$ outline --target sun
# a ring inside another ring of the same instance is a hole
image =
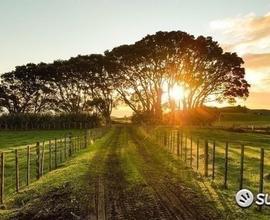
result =
[[[179,101],[183,99],[185,96],[185,91],[183,87],[178,85],[175,85],[171,90],[170,92],[171,98],[175,100],[175,101]]]

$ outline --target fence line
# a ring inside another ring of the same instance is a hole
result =
[[[199,138],[194,135],[187,134],[187,133],[180,129],[166,129],[160,128],[160,130],[154,130],[154,132],[158,132],[158,135],[154,135],[158,144],[159,143],[169,151],[178,156],[183,161],[185,165],[192,168],[196,172],[200,173],[200,175],[210,179],[215,182],[223,190],[233,190],[237,191],[243,188],[244,185],[253,190],[255,190],[259,193],[270,189],[270,185],[265,183],[267,176],[265,176],[265,170],[270,171],[270,161],[264,160],[270,156],[269,151],[267,157],[265,154],[266,150],[264,148],[260,148],[245,146],[242,144],[230,143],[227,141],[223,142],[214,140],[209,141],[208,139]],[[172,146],[167,142],[168,137],[172,137],[171,143],[176,143]],[[270,173],[268,173],[268,177],[270,182]]]
[[[21,188],[28,186],[32,182],[41,178],[45,174],[59,167],[64,162],[75,154],[88,146],[98,138],[104,135],[106,130],[101,128],[95,128],[97,129],[85,130],[84,134],[76,136],[72,136],[71,133],[63,138],[40,142],[31,145],[23,146],[6,150],[0,151],[0,203],[3,204],[6,196],[7,197],[15,192],[19,192]]]

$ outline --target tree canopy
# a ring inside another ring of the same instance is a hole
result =
[[[237,98],[246,98],[249,94],[249,85],[245,78],[245,70],[242,66],[244,62],[236,53],[224,52],[220,45],[210,37],[199,36],[195,37],[185,32],[177,31],[159,32],[152,35],[148,35],[133,44],[127,45],[122,45],[102,54],[81,55],[65,60],[57,60],[52,63],[28,64],[16,67],[14,71],[5,73],[1,76],[0,91],[0,110],[14,114],[21,113],[46,113],[50,112],[73,113],[89,112],[99,114],[109,123],[112,109],[120,100],[126,104],[137,114],[145,114],[150,115],[158,120],[162,120],[163,110],[163,105],[166,101],[168,108],[174,111],[176,107],[176,103],[171,96],[171,92],[175,85],[184,89],[184,96],[179,100],[182,110],[189,110],[199,108],[211,101],[221,102],[225,101],[235,102]],[[165,92],[168,96],[167,101],[163,99]]]

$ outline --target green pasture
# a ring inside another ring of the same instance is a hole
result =
[[[61,166],[69,157],[69,153],[71,149],[73,155],[85,147],[84,143],[85,139],[84,136],[86,131],[77,129],[79,130],[65,130],[31,131],[16,131],[2,132],[0,140],[1,146],[4,153],[4,199],[8,197],[16,191],[16,154],[14,149],[18,149],[17,152],[19,176],[19,189],[21,189],[27,185],[27,157],[28,153],[27,146],[29,146],[30,171],[29,184],[37,180],[37,151],[36,142],[39,142],[40,156],[41,172],[44,174]],[[94,136],[98,135],[98,131],[94,129],[87,134]],[[68,138],[68,134],[71,134],[71,139]],[[91,139],[87,141],[90,143]]]
[[[254,112],[250,113],[222,113],[220,119],[216,121],[213,125],[215,126],[234,127],[246,127],[250,126],[259,127],[270,127],[270,114],[266,113]]]
[[[73,130],[40,130],[20,131],[7,131],[1,130],[0,133],[0,149],[6,149],[19,146],[22,146],[35,143],[39,141],[39,142],[46,141],[51,139],[60,138],[66,136],[70,131],[72,135],[75,136],[83,132],[83,130],[75,129],[71,129]]]
[[[229,209],[233,212],[243,212],[250,216],[260,216],[260,219],[266,219],[270,212],[265,206],[260,213],[257,208],[254,204],[250,209],[242,210],[234,203],[234,197],[240,186],[240,163],[241,145],[244,145],[244,162],[243,187],[251,190],[255,195],[259,193],[260,173],[260,151],[262,147],[265,149],[264,164],[264,178],[263,182],[264,186],[264,192],[270,192],[270,135],[257,134],[253,133],[242,133],[223,131],[225,130],[211,129],[185,128],[187,129],[183,129],[182,148],[181,147],[181,134],[180,137],[180,146],[178,158],[183,160],[187,167],[191,167],[198,175],[197,181],[201,182],[202,185],[206,186],[206,190],[210,197],[221,203],[222,208]],[[155,131],[156,139],[164,147],[164,132],[167,132],[167,144],[165,147],[174,154],[177,155],[177,129],[160,128]],[[228,152],[228,169],[227,190],[224,185],[225,167],[225,150],[226,142],[228,142],[229,149]],[[204,177],[205,173],[205,141],[208,141],[209,150],[208,155],[208,177]],[[215,141],[215,151],[214,180],[213,177],[213,147]],[[197,145],[199,153],[197,155]],[[197,160],[198,162],[198,170],[197,167]]]

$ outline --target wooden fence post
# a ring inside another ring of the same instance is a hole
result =
[[[212,180],[216,179],[215,178],[215,167],[216,153],[215,155],[216,149],[216,144],[214,140],[213,142],[212,157]]]
[[[78,153],[81,149],[82,141],[82,136],[79,135],[78,138],[78,147],[77,151]]]
[[[172,133],[171,137],[172,135],[171,142],[171,150],[174,155],[174,132],[172,129]]]
[[[18,149],[15,149],[15,160],[16,174],[16,192],[19,192],[19,168],[18,153]]]
[[[78,136],[76,136],[75,139],[74,152],[75,154],[77,152],[78,142]]]
[[[171,131],[168,131],[168,134],[167,147],[169,151],[170,149],[171,140],[170,142],[171,135]]]
[[[27,177],[26,181],[27,187],[30,183],[30,170],[31,172],[30,167],[30,158],[31,160],[30,155],[30,146],[27,146]]]
[[[162,131],[160,131],[160,146],[163,147],[164,145],[164,132]],[[90,136],[90,142],[92,140],[92,136]],[[92,142],[91,143],[92,145]]]
[[[166,146],[165,145],[165,131],[163,131],[162,134],[162,147]]]
[[[45,144],[43,140],[42,150],[41,157],[41,169],[40,167],[41,171],[41,176],[43,176],[44,170],[44,158]]]
[[[184,148],[185,147],[184,149],[185,153],[184,151],[185,155],[185,163],[187,163],[187,134],[185,137],[185,142],[184,146],[185,144]]]
[[[1,152],[1,177],[0,192],[0,197],[1,195],[0,201],[2,205],[4,202],[4,192],[5,180],[4,176],[6,175],[4,175],[5,161],[4,152]]]
[[[157,142],[160,146],[161,137],[160,136],[160,130],[155,131],[157,132],[156,136],[157,140]]]
[[[180,149],[181,161],[183,158],[183,129],[181,132],[181,138],[180,145]]]
[[[72,153],[73,155],[76,151],[77,140],[77,136],[75,136],[74,135],[73,140],[72,144],[73,142],[72,147]]]
[[[171,132],[171,145],[170,143],[171,147],[170,145],[170,150],[173,154],[173,129]]]
[[[171,152],[172,148],[172,132],[170,129],[169,138],[169,152]]]
[[[161,134],[162,136],[161,130],[156,131],[159,133],[157,133],[158,137],[157,135],[158,140],[158,144],[161,145],[162,138]],[[89,135],[90,130],[88,133]],[[89,137],[87,138],[89,139]],[[88,140],[88,141],[89,141],[90,140]]]
[[[177,133],[176,130],[173,134],[173,152],[175,155],[176,141],[176,137]]]
[[[205,158],[204,163],[205,161],[204,168],[204,173],[205,177],[208,177],[208,157],[209,157],[208,153],[209,149],[208,142],[209,141],[205,140],[205,150],[204,154],[205,152],[204,157],[205,157],[204,160]]]
[[[241,151],[240,166],[240,175],[239,186],[239,190],[243,189],[243,181],[244,165],[244,145],[241,145]]]
[[[58,147],[59,155],[59,164],[63,163],[62,162],[62,141],[60,138]]]
[[[67,138],[65,135],[64,142],[64,148],[65,154],[64,152],[65,161],[67,158]]]
[[[60,143],[60,158],[61,164],[64,160],[64,142],[61,138]]]
[[[78,151],[81,151],[82,145],[82,136],[80,135],[78,136],[79,140],[79,144]]]
[[[76,150],[76,144],[77,146],[76,140],[77,142],[77,136],[74,136],[72,140],[73,140],[72,143],[72,154],[74,154]]]
[[[79,136],[76,136],[76,141],[75,150],[75,154],[78,150],[79,144]]]
[[[84,137],[84,148],[87,148],[88,143],[87,142],[87,130],[85,130]]]
[[[193,140],[191,135],[190,140],[190,167],[192,167],[193,159]]]
[[[72,141],[71,132],[69,135],[69,157],[73,156],[72,155]]]
[[[164,140],[164,145],[166,149],[167,145],[167,131],[165,131],[164,135],[165,133]]]
[[[77,146],[76,151],[77,153],[80,149],[80,136],[78,134],[77,139]]]
[[[95,143],[97,131],[97,128],[93,130],[93,140]]]
[[[179,149],[180,150],[179,148],[180,142],[179,138],[180,140],[180,133],[178,129],[177,134],[177,155],[178,157],[180,153]]]
[[[51,140],[49,140],[49,171],[53,170],[52,169],[52,149]]]
[[[54,151],[55,155],[55,169],[56,169],[58,165],[57,162],[57,140],[55,137],[55,153]]]
[[[78,151],[82,150],[81,149],[82,143],[82,136],[79,135],[78,138],[78,144],[79,142],[78,147]]]
[[[224,188],[227,189],[228,187],[227,183],[228,171],[228,142],[226,142],[225,151],[225,159],[224,170],[225,168],[224,173]]]
[[[36,176],[38,180],[40,177],[40,146],[39,142],[37,142],[36,147],[36,156],[37,154],[36,162]]]
[[[169,131],[168,138],[168,149],[170,152],[171,144],[171,131]]]
[[[260,180],[259,189],[259,193],[262,193],[263,192],[264,182],[264,178],[263,180],[264,176],[264,148],[261,148],[260,155]]]
[[[197,162],[196,160],[196,167],[198,172],[199,168],[199,139],[197,139],[197,145],[196,158]]]
[[[260,180],[259,187],[259,193],[263,193],[264,185],[264,148],[261,148],[260,153],[260,178],[259,182]],[[259,211],[263,210],[262,209],[262,206],[259,206]]]

